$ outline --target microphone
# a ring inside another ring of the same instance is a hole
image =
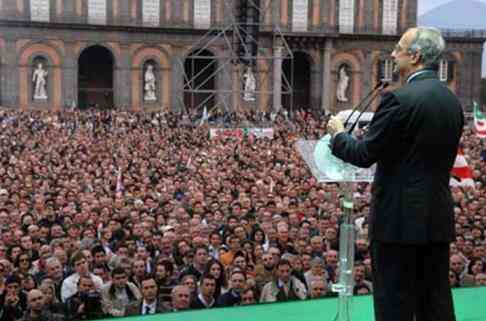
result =
[[[356,120],[351,126],[348,131],[349,134],[351,134],[355,128],[363,114],[366,112],[376,98],[380,92],[389,86],[389,83],[380,83],[381,87],[375,87],[375,88],[372,92],[374,93],[373,94],[363,109],[358,116]],[[362,100],[365,101],[366,99]]]
[[[384,83],[380,80],[376,86],[366,95],[364,99],[357,104],[352,110],[350,114],[344,122],[344,127],[348,127],[347,126],[354,113],[361,108],[361,107],[368,98],[373,94],[382,86],[384,86],[384,84],[387,84],[388,86],[388,83]]]

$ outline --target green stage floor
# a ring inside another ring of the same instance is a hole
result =
[[[284,303],[257,305],[245,307],[223,308],[204,310],[197,310],[185,312],[123,318],[123,320],[130,321],[142,320],[148,321],[254,321],[334,321],[338,299],[330,298],[325,299]],[[486,287],[476,288],[458,289],[454,291],[454,299],[457,321],[486,321]],[[351,321],[374,321],[373,313],[372,300],[371,296],[353,297],[353,306],[351,316]]]

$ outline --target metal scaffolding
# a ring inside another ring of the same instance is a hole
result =
[[[178,59],[179,70],[183,73],[183,94],[178,96],[178,102],[185,112],[194,111],[201,113],[205,110],[209,111],[218,110],[225,113],[237,112],[250,109],[277,113],[282,108],[281,95],[289,95],[293,102],[293,53],[277,24],[267,25],[262,23],[266,11],[271,10],[271,6],[261,7],[256,0],[233,0],[224,2],[227,11],[232,13],[223,27],[210,29],[195,43],[191,47],[187,56]],[[247,1],[247,5],[255,6],[252,9],[257,11],[258,22],[242,22],[237,20],[236,6],[242,1]],[[282,64],[284,60],[289,60],[291,68],[290,75],[285,75],[282,71]],[[253,74],[255,82],[250,93],[244,81]]]

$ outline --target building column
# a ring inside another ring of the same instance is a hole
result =
[[[240,68],[242,66],[238,63],[236,63],[232,65],[232,112],[236,112],[240,111],[241,91],[240,74]]]
[[[114,67],[115,68],[114,91],[113,93],[114,97],[114,103],[115,107],[121,109],[126,110],[130,109],[131,110],[135,108],[137,109],[143,106],[131,106],[131,102],[130,98],[131,88],[132,82],[131,84],[130,70],[131,72],[130,59],[129,46],[126,44],[121,44],[120,47],[121,52],[119,60]]]
[[[231,91],[232,93],[232,77],[233,69],[231,64],[229,58],[225,58],[231,56],[231,49],[225,49],[225,51],[222,55],[222,58],[214,57],[216,61],[214,65],[216,73],[213,75],[215,82],[215,86],[214,90],[216,91],[214,95],[215,99],[215,105],[221,106],[221,108],[226,108],[223,106],[231,106],[232,102]],[[212,109],[216,106],[208,106],[208,108]]]
[[[79,106],[78,101],[78,63],[76,55],[74,48],[75,42],[66,42],[66,54],[64,57],[64,63],[62,67],[62,86],[63,90],[62,97],[62,101],[63,107],[72,107],[74,101],[76,107]]]
[[[323,111],[327,114],[331,112],[331,100],[333,96],[331,93],[331,53],[333,46],[332,39],[328,38],[325,42],[325,46],[322,53],[323,55],[323,73],[322,71],[323,76],[322,89],[321,93],[322,97],[322,103],[321,107]]]
[[[184,66],[185,61],[184,54],[184,47],[173,46],[173,50],[171,59],[172,73],[172,87],[171,85],[172,93],[172,108],[169,110],[177,112],[185,111],[184,94],[185,73]]]
[[[373,82],[373,51],[369,50],[363,50],[363,51],[365,58],[365,64],[363,69],[362,70],[362,76],[363,74],[362,83],[362,88],[361,95],[362,95],[361,99],[365,97],[363,96],[367,94],[371,91],[371,86]]]
[[[273,51],[274,60],[273,65],[273,111],[277,112],[281,109],[282,105],[282,54],[283,48],[279,41],[278,43],[275,44]]]
[[[18,108],[19,104],[18,95],[17,96],[19,85],[19,77],[20,67],[18,63],[18,58],[16,46],[14,40],[5,40],[4,61],[5,62],[1,67],[1,79],[0,83],[1,87],[1,102],[3,106],[14,107]]]

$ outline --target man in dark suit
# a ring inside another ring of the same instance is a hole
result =
[[[377,162],[377,167],[372,189],[370,221],[370,233],[374,289],[375,316],[377,321],[416,321],[455,321],[452,297],[448,282],[449,256],[449,243],[455,239],[453,203],[449,187],[450,172],[456,156],[464,122],[463,112],[457,97],[436,76],[438,62],[445,48],[445,43],[439,31],[433,28],[414,28],[407,31],[400,40],[392,54],[400,75],[405,82],[401,88],[385,93],[370,125],[368,133],[359,141],[346,133],[340,120],[334,117],[329,121],[328,129],[333,138],[331,146],[333,154],[345,161],[360,167],[368,167]]]
[[[210,308],[214,307],[216,302],[214,297],[216,285],[216,279],[212,275],[208,274],[204,274],[201,278],[198,294],[192,301],[189,306],[193,309],[201,309]]]
[[[153,276],[147,276],[142,280],[141,285],[142,299],[133,303],[128,305],[125,312],[126,316],[142,315],[153,314],[157,314],[167,312],[167,308],[162,302],[157,299],[158,295],[157,284]]]

